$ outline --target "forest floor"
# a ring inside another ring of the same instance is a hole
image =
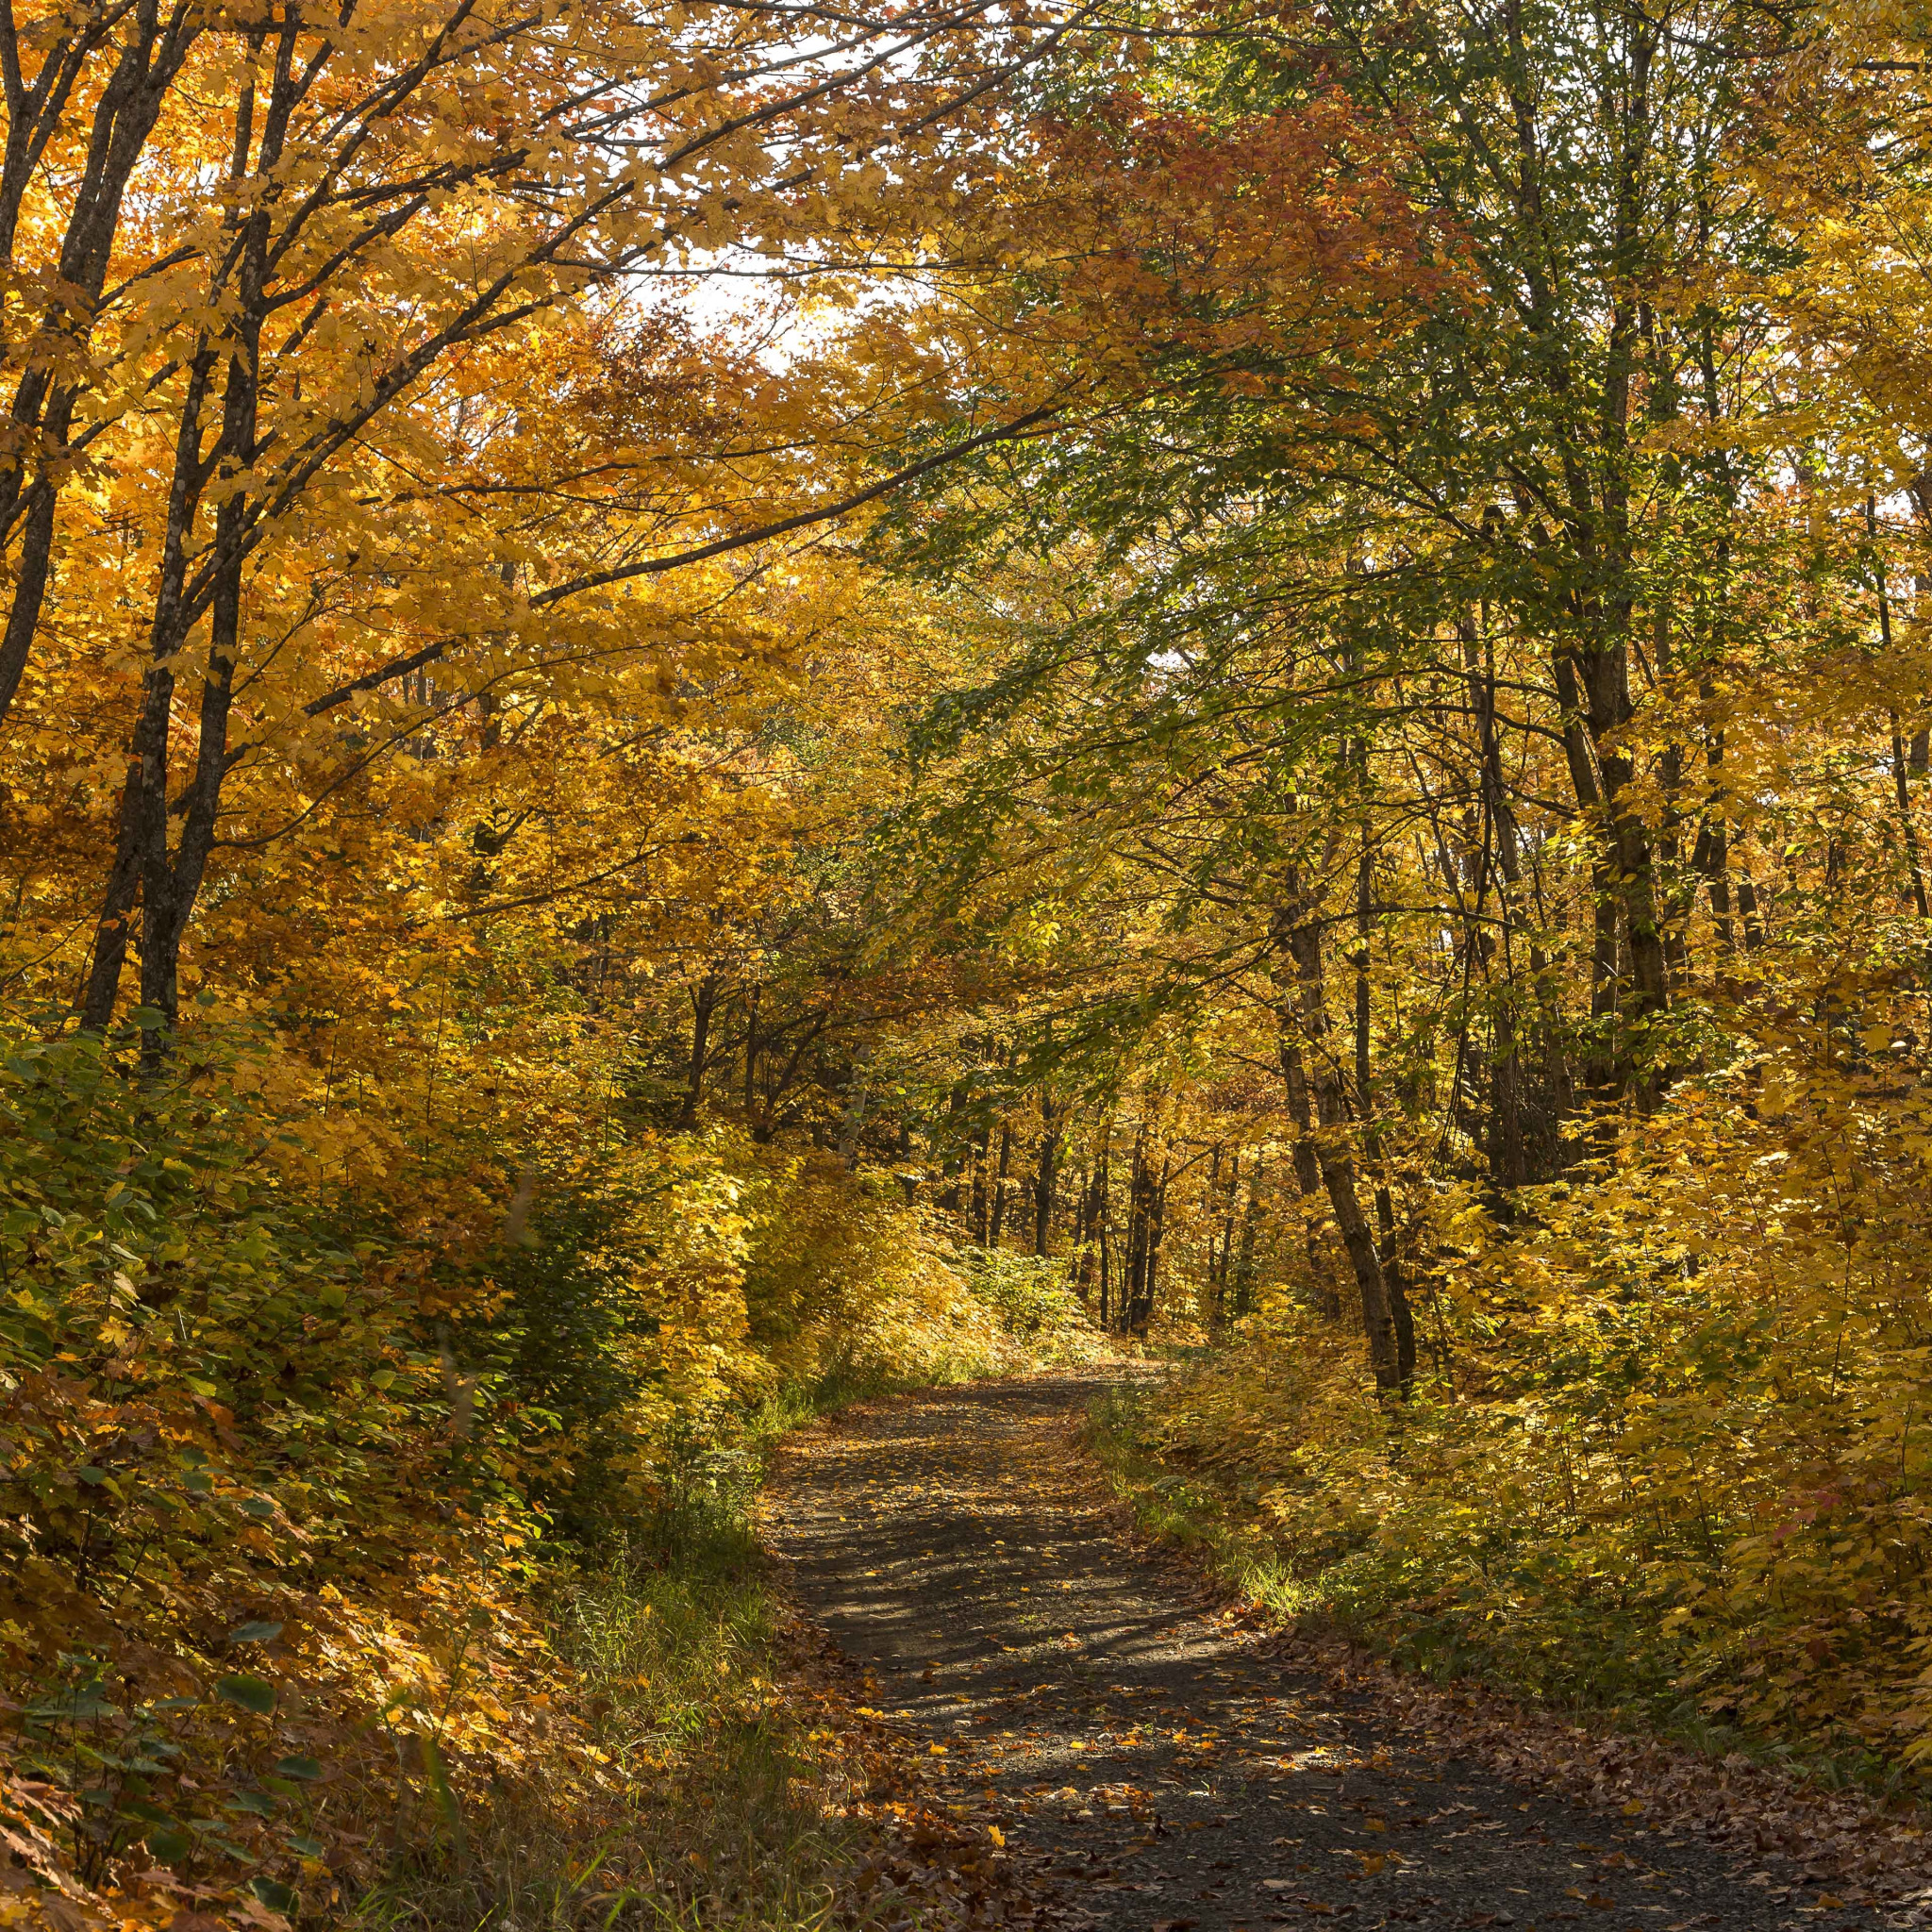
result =
[[[1117,1369],[971,1386],[867,1405],[797,1440],[780,1462],[766,1508],[765,1536],[789,1568],[788,1590],[849,1659],[874,1716],[920,1763],[926,1793],[999,1845],[1008,1886],[1030,1895],[1022,1914],[1107,1932],[1245,1932],[1337,1919],[1354,1927],[1590,1927],[1591,1932],[1763,1932],[1788,1926],[1824,1932],[1926,1924],[1923,1898],[1860,1892],[1714,1827],[1663,1785],[1605,1808],[1570,1801],[1554,1776],[1514,1781],[1460,1750],[1441,1701],[1387,1693],[1388,1673],[1337,1671],[1320,1650],[1251,1627],[1179,1566],[1136,1541],[1076,1434],[1082,1415]]]

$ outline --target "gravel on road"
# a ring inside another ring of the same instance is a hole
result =
[[[1123,1537],[1117,1509],[1075,1445],[1074,1425],[1103,1383],[1071,1374],[958,1388],[870,1406],[806,1440],[784,1460],[768,1507],[767,1531],[798,1602],[863,1673],[871,1703],[922,1761],[936,1791],[988,1819],[1103,1932],[1235,1932],[1339,1921],[1353,1928],[1589,1927],[1589,1932],[1860,1932],[1900,1921],[1775,1865],[1740,1869],[1695,1830],[1655,1816],[1596,1812],[1442,1753],[1430,1737],[1342,1692]]]

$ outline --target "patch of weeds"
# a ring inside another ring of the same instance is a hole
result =
[[[555,1567],[544,1589],[545,1621],[617,1799],[593,1814],[546,1802],[541,1774],[495,1793],[463,1831],[407,1849],[387,1881],[364,1898],[350,1923],[367,1932],[411,1926],[425,1932],[817,1932],[827,1925],[864,1926],[878,1915],[858,1883],[867,1851],[841,1814],[851,1794],[836,1740],[819,1726],[817,1707],[789,1693],[778,1612],[744,1508],[758,1478],[757,1461],[699,1472],[670,1487],[658,1510],[612,1550]]]
[[[1292,1573],[1269,1536],[1253,1502],[1237,1488],[1208,1476],[1174,1470],[1153,1452],[1145,1440],[1146,1398],[1134,1391],[1107,1391],[1090,1409],[1085,1438],[1114,1491],[1133,1509],[1137,1524],[1148,1534],[1197,1555],[1212,1575],[1268,1614],[1285,1621],[1308,1617],[1323,1607],[1320,1592]]]

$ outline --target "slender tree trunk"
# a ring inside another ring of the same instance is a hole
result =
[[[1164,1153],[1159,1179],[1153,1186],[1149,1204],[1146,1265],[1141,1303],[1136,1312],[1134,1333],[1144,1337],[1150,1330],[1158,1294],[1159,1272],[1165,1228],[1170,1162],[1169,1157]]]
[[[1736,899],[1739,916],[1742,925],[1747,957],[1761,951],[1766,941],[1766,931],[1762,921],[1758,897],[1752,874],[1748,867],[1740,867],[1736,881]]]
[[[215,843],[223,782],[228,769],[227,732],[242,625],[247,531],[256,510],[243,488],[227,483],[256,460],[259,402],[259,357],[270,231],[268,205],[234,216],[236,238],[230,312],[220,339],[202,338],[190,363],[176,439],[142,710],[131,747],[136,770],[125,800],[120,846],[106,888],[85,1022],[104,1027],[113,1011],[136,879],[142,910],[141,989],[143,1007],[159,1016],[159,1024],[143,1026],[145,1059],[158,1059],[178,1018],[181,949]],[[207,589],[209,638],[199,702],[197,744],[192,771],[179,802],[171,796],[171,741],[176,665],[187,646],[195,617],[186,586],[206,492],[218,482],[225,487],[214,510],[212,537],[194,563]],[[273,81],[252,167],[264,173],[277,164],[299,86],[293,70],[300,18],[291,15],[278,35]],[[256,144],[256,85],[249,81],[237,99],[231,178],[247,179]],[[223,373],[221,417],[211,450],[203,451],[205,415],[218,367]],[[178,810],[182,828],[171,852],[169,821]],[[258,52],[267,37],[259,31],[251,38]]]
[[[711,1024],[720,991],[720,980],[715,972],[709,972],[689,991],[693,1010],[691,1048],[689,1056],[686,1081],[675,1122],[678,1130],[688,1131],[694,1125],[702,1100],[704,1081],[708,1063],[708,1045]]]
[[[1396,1255],[1395,1224],[1384,1157],[1384,1135],[1377,1115],[1372,1057],[1372,1004],[1368,972],[1373,911],[1373,857],[1365,827],[1357,873],[1357,950],[1355,977],[1355,1041],[1356,1083],[1361,1116],[1363,1154],[1376,1174],[1374,1196],[1376,1210],[1377,1246],[1395,1336],[1398,1386],[1407,1390],[1413,1379],[1416,1357],[1415,1330],[1405,1282]],[[1489,862],[1486,843],[1482,862]]]
[[[1080,1294],[1082,1301],[1086,1300],[1088,1263],[1090,1174],[1084,1163],[1078,1171],[1074,1191],[1074,1224],[1072,1235],[1072,1252],[1068,1274],[1069,1281]]]
[[[1894,710],[1890,737],[1891,762],[1894,783],[1894,795],[1907,863],[1910,891],[1915,912],[1922,921],[1932,917],[1932,908],[1928,908],[1927,893],[1907,780],[1907,764],[1897,714]]]
[[[1210,1327],[1217,1333],[1225,1326],[1241,1164],[1238,1152],[1228,1158],[1228,1177],[1224,1190],[1220,1189],[1224,1149],[1218,1142],[1213,1149],[1206,1193],[1206,1208],[1211,1212],[1218,1191],[1222,1196],[1219,1230],[1210,1224],[1208,1274]]]
[[[96,94],[81,173],[56,198],[67,221],[52,286],[59,292],[35,328],[12,345],[21,374],[8,411],[10,461],[0,468],[0,544],[21,537],[0,642],[0,720],[17,695],[52,583],[58,501],[74,464],[73,429],[85,381],[82,370],[113,251],[125,193],[178,72],[205,27],[200,10],[178,5],[163,19],[157,0],[138,0],[134,8],[83,7],[46,21],[35,79],[26,85],[9,59],[4,158],[0,158],[0,246],[10,262],[25,199],[90,66],[118,25],[128,29],[114,66]]]
[[[754,981],[746,990],[746,1024],[743,1073],[743,1103],[747,1126],[755,1141],[761,1142],[769,1138],[758,1108],[757,1074],[759,1048],[760,987]]]
[[[1252,1312],[1255,1260],[1260,1205],[1260,1186],[1264,1169],[1258,1153],[1249,1179],[1246,1208],[1242,1216],[1241,1241],[1233,1274],[1233,1313],[1237,1321]]]
[[[1104,1124],[1082,1200],[1075,1281],[1083,1302],[1089,1297],[1097,1263],[1104,1263],[1108,1182],[1108,1158],[1111,1123]],[[1106,1324],[1103,1306],[1102,1327]]]
[[[1298,984],[1298,1010],[1292,1017],[1307,1045],[1318,1133],[1312,1137],[1318,1170],[1355,1276],[1360,1299],[1363,1330],[1377,1388],[1387,1392],[1400,1392],[1405,1387],[1392,1299],[1373,1230],[1361,1202],[1354,1162],[1346,1145],[1347,1111],[1330,1047],[1330,1029],[1325,1004],[1319,925],[1300,908],[1286,925],[1285,941]]]
[[[1341,1316],[1341,1305],[1320,1245],[1320,1220],[1309,1218],[1306,1211],[1312,1203],[1326,1210],[1327,1196],[1315,1142],[1315,1122],[1301,1046],[1298,1039],[1285,1024],[1279,1037],[1279,1055],[1294,1135],[1290,1149],[1298,1190],[1305,1208],[1306,1250],[1310,1288],[1318,1312],[1332,1320]]]
[[[1034,1186],[1035,1208],[1034,1254],[1042,1257],[1047,1254],[1053,1208],[1057,1161],[1060,1143],[1060,1136],[1051,1096],[1043,1088],[1041,1098],[1042,1124]]]
[[[1707,806],[1691,858],[1692,868],[1704,876],[1711,907],[1717,952],[1721,962],[1728,962],[1737,952],[1729,873],[1729,835],[1723,791],[1724,734],[1720,728],[1711,728],[1706,749]],[[1700,695],[1707,704],[1714,699],[1714,687],[1707,677],[1700,680]],[[1726,969],[1722,963],[1717,970],[1721,977]]]
[[[948,1105],[948,1128],[945,1143],[948,1149],[943,1167],[945,1185],[940,1195],[940,1206],[946,1214],[957,1219],[962,1205],[961,1167],[962,1158],[958,1151],[957,1129],[965,1098],[963,1084],[956,1083],[950,1091]]]
[[[1011,1124],[1003,1122],[1000,1129],[997,1164],[987,1244],[994,1249],[1000,1246],[1006,1213],[1012,1139]]]
[[[1098,1242],[1099,1274],[1098,1323],[1104,1332],[1111,1326],[1112,1236],[1109,1156],[1104,1141],[1100,1160],[1096,1187],[1099,1199]]]
[[[1152,1259],[1155,1179],[1147,1150],[1146,1129],[1143,1124],[1137,1134],[1130,1167],[1126,1267],[1121,1298],[1121,1326],[1124,1332],[1140,1332],[1149,1302],[1149,1283]]]

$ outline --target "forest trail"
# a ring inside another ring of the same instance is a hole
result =
[[[938,1795],[991,1817],[1020,1853],[1044,1854],[1067,1899],[1104,1932],[1220,1932],[1343,1920],[1353,1928],[1598,1927],[1603,1932],[1763,1932],[1787,1925],[1826,1932],[1885,1924],[1883,1916],[1801,1893],[1779,1903],[1708,1847],[1645,1820],[1595,1813],[1441,1755],[1370,1705],[1341,1701],[1323,1680],[1271,1653],[1270,1640],[1224,1621],[1182,1579],[1127,1547],[1099,1481],[1074,1450],[1071,1429],[1104,1381],[1067,1374],[950,1390],[859,1408],[790,1452],[774,1491],[766,1531],[791,1569],[795,1597],[877,1686],[867,1693],[933,1770]]]

